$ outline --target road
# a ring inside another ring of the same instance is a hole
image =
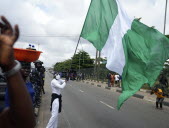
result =
[[[168,118],[169,116],[169,108],[165,106],[163,110],[159,110],[155,109],[155,104],[147,101],[132,97],[124,104],[119,112],[116,108],[118,96],[121,94],[117,92],[112,92],[112,91],[97,87],[93,85],[89,85],[81,82],[69,81],[62,93],[63,99],[63,107],[62,112],[59,116],[59,124],[58,128],[160,128],[169,128]],[[46,125],[50,117],[49,107],[51,91],[50,86],[50,82],[52,79],[52,75],[48,73],[46,75],[46,80],[45,85],[46,93],[43,97],[42,104],[40,110],[39,117],[37,120],[38,124],[37,128],[45,128]]]

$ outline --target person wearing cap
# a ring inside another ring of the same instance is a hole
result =
[[[52,93],[51,102],[51,107],[50,109],[51,113],[51,117],[46,127],[47,128],[57,128],[58,122],[58,115],[61,111],[62,105],[62,100],[61,89],[63,89],[66,85],[66,81],[61,79],[60,76],[61,75],[56,75],[52,81],[51,82]]]
[[[35,106],[34,104],[35,108],[39,108],[40,107],[41,99],[41,92],[42,90],[44,94],[45,92],[43,86],[44,86],[43,83],[43,79],[41,70],[43,62],[42,62],[39,60],[38,60],[34,62],[35,67],[36,68],[32,70],[30,77],[31,82],[34,84],[35,96]]]
[[[32,102],[28,92],[27,91],[24,80],[23,79],[20,72],[21,66],[19,62],[15,60],[14,59],[14,55],[13,46],[17,40],[19,36],[19,29],[17,25],[13,29],[11,25],[6,18],[2,16],[1,18],[0,25],[0,66],[4,75],[6,76],[7,81],[7,85],[9,92],[10,103],[11,103],[10,107],[3,110],[0,114],[0,128],[34,128],[35,124],[35,120]]]

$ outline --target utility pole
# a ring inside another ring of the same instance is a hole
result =
[[[79,75],[80,73],[80,63],[81,53],[79,51]]]
[[[98,63],[97,74],[97,81],[99,81],[99,80],[100,76],[99,78],[100,74],[100,63],[101,51],[99,51]]]
[[[164,29],[163,34],[165,35],[166,24],[167,14],[167,8],[168,0],[166,0],[165,10],[164,23]]]
[[[70,69],[71,71],[73,59],[76,53],[80,40],[80,35],[78,39],[78,40],[74,54],[71,60]]]
[[[96,48],[96,56],[95,60],[94,73],[94,77],[97,76],[97,62],[98,54],[98,50]]]

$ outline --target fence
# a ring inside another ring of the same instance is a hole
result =
[[[104,81],[102,82],[107,81],[107,75],[110,71],[107,69],[103,67],[101,68],[98,69],[100,70],[92,68],[80,69],[80,72],[78,69],[77,74],[82,73],[84,75],[84,79],[90,79],[91,80]],[[113,71],[112,73],[114,73]]]

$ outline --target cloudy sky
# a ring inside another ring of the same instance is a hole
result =
[[[0,0],[0,15],[4,15],[10,20],[12,24],[19,24],[21,34],[19,39],[15,46],[15,47],[26,48],[29,44],[33,44],[36,48],[43,52],[41,55],[40,60],[44,61],[44,65],[48,67],[52,66],[57,62],[63,61],[73,56],[74,52],[85,18],[90,2],[90,0],[14,0]],[[136,17],[142,17],[141,21],[149,26],[153,26],[161,32],[163,32],[164,18],[165,0],[120,0],[123,6],[131,18]],[[95,49],[91,44],[86,41],[82,39],[78,49],[83,50],[87,51],[93,58],[95,55]],[[168,5],[168,13],[166,30],[166,34],[169,34],[169,3]]]

